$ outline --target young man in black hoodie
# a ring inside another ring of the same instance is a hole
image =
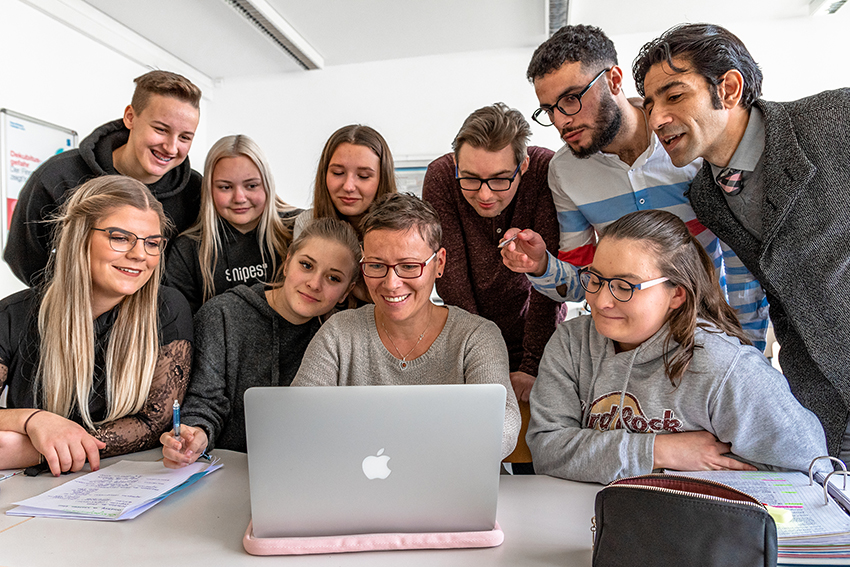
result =
[[[4,259],[18,278],[29,286],[39,282],[50,253],[51,224],[45,221],[51,218],[73,189],[90,179],[109,174],[123,174],[145,183],[160,202],[179,234],[195,221],[199,211],[201,175],[191,169],[187,156],[199,121],[200,89],[183,76],[164,71],[152,71],[135,79],[136,88],[130,105],[126,107],[123,118],[104,124],[83,140],[79,148],[53,156],[35,171],[22,190],[12,218]]]

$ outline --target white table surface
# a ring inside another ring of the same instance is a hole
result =
[[[250,516],[246,455],[228,451],[214,451],[225,466],[192,486],[171,496],[132,521],[108,522],[8,516],[4,513],[17,501],[33,496],[72,479],[77,475],[27,477],[20,475],[0,481],[0,563],[2,567],[132,565],[182,566],[251,565],[381,566],[508,565],[513,567],[556,566],[590,566],[592,537],[590,530],[594,499],[601,485],[572,482],[541,476],[501,476],[497,519],[505,534],[505,542],[497,548],[462,550],[424,550],[356,553],[307,556],[254,557],[244,551],[242,541]],[[104,465],[123,459],[150,460],[161,457],[159,449],[105,460]]]

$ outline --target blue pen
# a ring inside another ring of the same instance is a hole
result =
[[[173,413],[173,433],[175,439],[180,440],[180,406],[179,401],[175,399],[172,407]]]

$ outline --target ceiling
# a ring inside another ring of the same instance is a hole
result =
[[[254,0],[269,8],[321,57],[321,67],[458,52],[534,47],[547,38],[548,1],[542,0]],[[258,30],[225,0],[63,0],[87,4],[213,80],[234,77],[304,71],[303,67]],[[569,0],[569,22],[597,24],[610,35],[655,32],[685,21],[728,21],[732,13],[740,21],[761,21],[808,16],[808,0]]]

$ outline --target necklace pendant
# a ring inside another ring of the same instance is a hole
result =
[[[400,367],[403,369],[405,369],[407,366],[407,362],[405,361],[401,361],[400,363]]]

